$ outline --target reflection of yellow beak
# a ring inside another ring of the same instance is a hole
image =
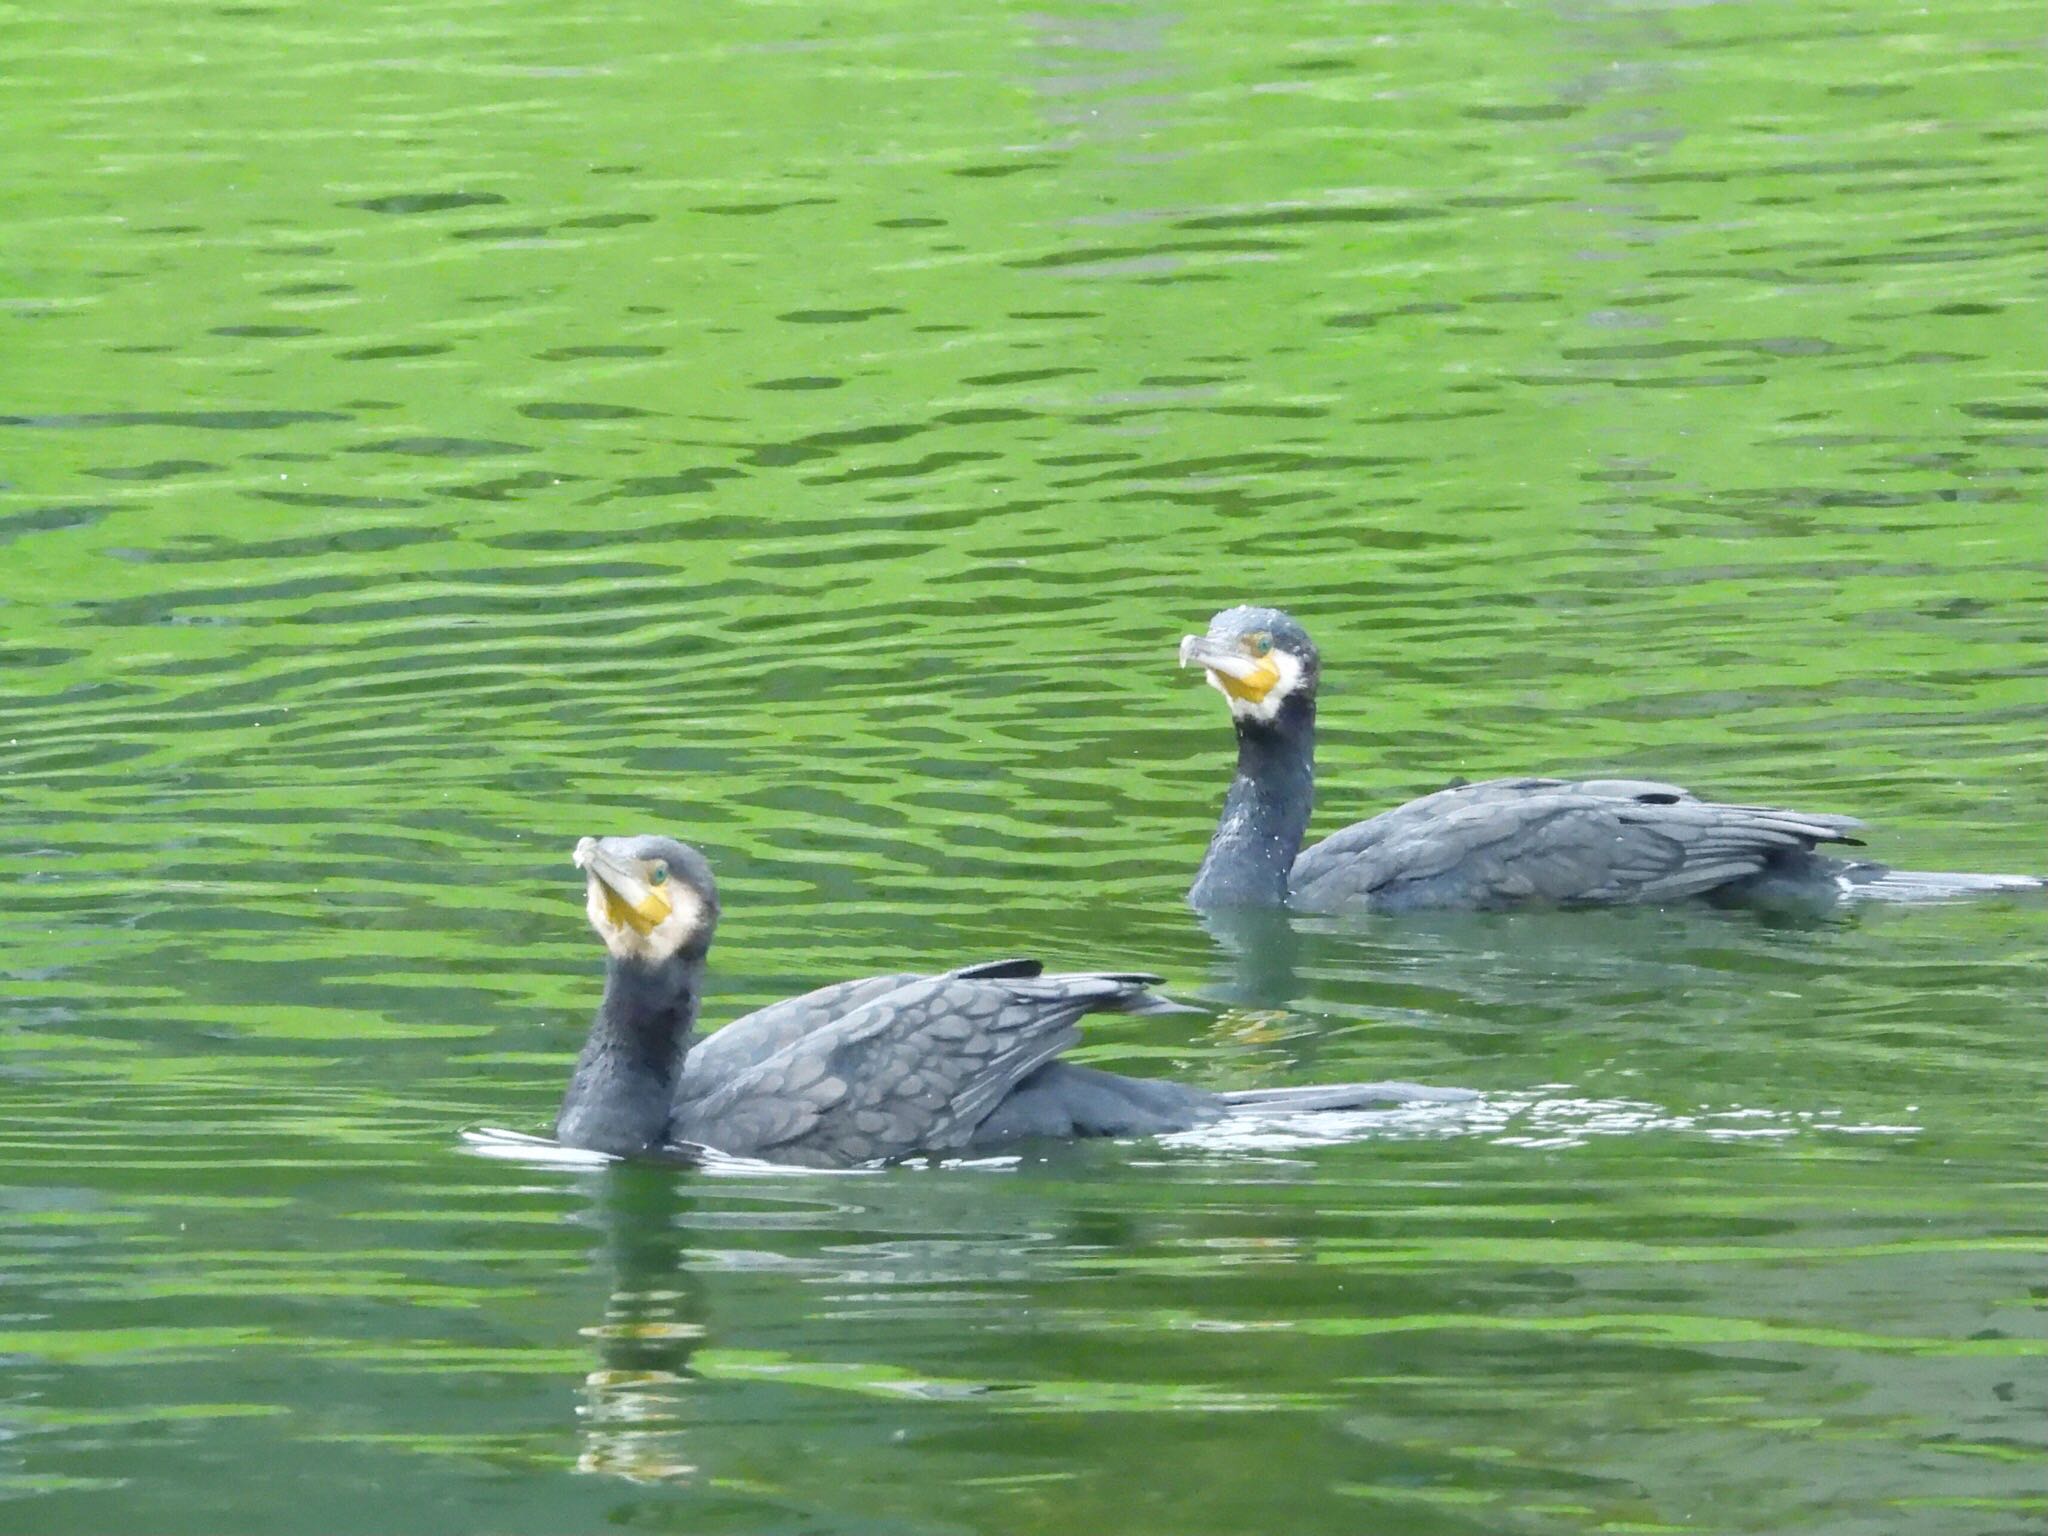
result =
[[[594,839],[586,838],[579,843],[573,859],[601,889],[608,919],[617,926],[629,926],[644,937],[669,917],[674,906],[665,892],[647,883],[635,867],[605,851]]]
[[[1281,671],[1272,655],[1254,658],[1226,642],[1217,642],[1201,636],[1187,636],[1180,642],[1179,661],[1181,666],[1200,664],[1219,688],[1231,697],[1257,704],[1262,701],[1280,679]]]

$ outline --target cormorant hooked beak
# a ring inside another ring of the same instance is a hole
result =
[[[675,907],[670,896],[655,884],[636,861],[628,861],[607,850],[598,839],[586,836],[578,841],[572,861],[590,877],[594,909],[601,894],[605,913],[614,927],[628,927],[645,937],[669,918]],[[655,864],[651,869],[664,884],[667,878],[666,866]]]
[[[1181,640],[1178,655],[1180,667],[1199,665],[1206,670],[1209,682],[1230,698],[1253,704],[1261,703],[1281,679],[1283,672],[1273,651],[1258,656],[1247,651],[1241,641],[1221,640],[1205,636],[1187,635]]]

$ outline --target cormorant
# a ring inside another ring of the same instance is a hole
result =
[[[1654,903],[1695,896],[1807,905],[1854,897],[1926,899],[1986,891],[2042,888],[2036,877],[1896,871],[1875,863],[1831,859],[1814,851],[1822,843],[1859,844],[1855,817],[1702,801],[1680,786],[1643,780],[1516,778],[1455,785],[1347,827],[1302,851],[1314,794],[1313,753],[1319,654],[1301,625],[1280,609],[1239,605],[1216,614],[1205,635],[1182,638],[1179,664],[1200,666],[1228,703],[1238,740],[1238,765],[1217,828],[1187,899],[1198,909],[1286,905],[1309,911],[1503,908],[1527,904]]]
[[[977,1153],[1032,1137],[1123,1136],[1184,1130],[1235,1115],[1377,1108],[1416,1102],[1459,1102],[1474,1094],[1403,1083],[1354,1084],[1214,1093],[1167,1081],[1129,1078],[1055,1059],[1079,1039],[1075,1021],[1088,1011],[1190,1012],[1145,990],[1159,978],[1132,973],[1044,975],[1037,960],[1002,960],[937,975],[895,974],[837,983],[749,1014],[693,1045],[699,986],[719,907],[712,871],[700,851],[664,836],[581,839],[573,860],[587,875],[587,916],[609,951],[604,995],[555,1124],[562,1145],[626,1156],[699,1147],[780,1163],[839,1168],[928,1153]]]

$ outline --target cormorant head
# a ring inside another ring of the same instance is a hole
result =
[[[615,958],[658,967],[681,952],[701,957],[708,947],[718,914],[717,888],[708,862],[697,849],[664,836],[581,838],[572,860],[587,876],[588,919]]]
[[[1183,637],[1179,647],[1180,666],[1201,665],[1209,683],[1225,696],[1235,720],[1271,723],[1289,698],[1313,699],[1319,676],[1319,654],[1303,628],[1285,612],[1269,607],[1237,606],[1215,614],[1205,635]]]

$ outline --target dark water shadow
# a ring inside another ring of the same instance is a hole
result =
[[[1428,1012],[1433,999],[1491,1006],[1553,998],[1536,1013],[1549,1016],[1557,997],[1614,993],[1678,998],[1703,984],[1725,987],[1733,977],[1823,961],[1815,942],[1853,922],[1852,910],[1730,908],[1700,903],[1680,906],[1390,914],[1304,914],[1274,909],[1202,913],[1196,918],[1217,949],[1205,998],[1235,1007],[1289,1008],[1331,979],[1370,989],[1379,984],[1389,1005]]]

